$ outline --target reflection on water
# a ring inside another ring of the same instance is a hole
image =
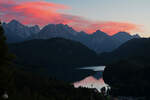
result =
[[[105,67],[106,66],[90,66],[92,67],[88,67],[78,68],[81,69],[89,70],[98,71],[104,71]]]
[[[73,83],[76,88],[80,87],[95,88],[96,88],[100,91],[101,88],[104,87],[108,86],[108,85],[104,83],[102,76],[96,76],[101,74],[96,74],[93,76],[89,76],[80,81]],[[104,70],[105,66],[94,66],[92,67],[87,67],[81,68],[79,69],[88,70],[92,70],[96,72],[97,73],[102,73]],[[100,78],[95,78],[95,76],[98,77]]]

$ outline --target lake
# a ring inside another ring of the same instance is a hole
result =
[[[105,66],[91,66],[89,67],[84,67],[77,69],[80,70],[90,70],[95,71],[95,75],[92,75],[85,78],[84,79],[73,83],[74,87],[78,88],[79,87],[94,88],[96,88],[99,92],[102,87],[107,87],[108,85],[104,83],[104,81],[102,75],[103,72],[105,68]]]

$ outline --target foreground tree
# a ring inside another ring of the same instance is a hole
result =
[[[12,60],[14,56],[13,55],[9,53],[7,44],[6,43],[6,37],[4,36],[4,32],[1,22],[0,23],[0,97],[4,92],[5,94],[8,90],[8,87],[9,89],[11,83],[13,70],[12,70],[10,66],[12,65]]]

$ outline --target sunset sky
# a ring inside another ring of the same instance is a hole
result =
[[[64,23],[62,24],[67,24],[74,28],[75,30],[80,31],[82,30],[88,32],[89,34],[99,29],[103,31],[109,33],[107,34],[112,35],[120,31],[124,31],[132,33],[132,34],[139,33],[141,36],[148,37],[150,36],[150,5],[150,1],[148,0],[0,0],[0,19],[3,21],[7,22],[13,19],[15,19],[19,21],[24,24],[33,25],[37,24],[41,26],[41,27],[45,25],[50,23],[55,24]]]

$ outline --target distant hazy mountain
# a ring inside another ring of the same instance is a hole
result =
[[[80,72],[80,71],[76,69],[85,66],[91,66],[96,64],[97,62],[97,56],[95,52],[91,50],[87,47],[78,42],[61,38],[52,38],[54,39],[41,40],[32,40],[21,43],[13,44],[9,45],[9,47],[12,53],[16,54],[17,58],[17,63],[21,65],[32,66],[40,66],[43,68],[47,68],[49,72],[47,73],[55,77],[57,76],[60,80],[60,78],[63,79],[68,77],[68,80],[76,80],[80,78],[80,79],[82,78],[78,76],[82,76],[81,74],[77,75],[73,75],[73,73],[77,71]],[[85,78],[88,75],[85,73],[83,73]]]
[[[77,32],[67,25],[59,24],[54,25],[56,24],[51,24],[47,25],[37,34],[31,37],[38,39],[47,39],[55,37],[59,37],[70,38],[75,35],[77,34]]]
[[[137,35],[133,35],[133,36],[128,33],[124,32],[120,32],[112,36],[107,35],[107,34],[99,30],[98,30],[92,34],[88,34],[82,31],[80,32],[75,31],[73,28],[68,26],[69,25],[59,24],[49,24],[45,26],[40,30],[38,26],[37,25],[30,27],[23,25],[17,21],[15,20],[13,20],[7,24],[4,23],[3,26],[6,32],[6,35],[8,39],[8,42],[12,43],[14,42],[18,42],[26,40],[39,39],[48,39],[56,37],[60,37],[72,40],[78,41],[85,45],[91,49],[97,52],[98,53],[106,52],[110,52],[115,49],[119,47],[122,44],[131,39],[135,38],[139,38],[139,36]]]
[[[125,42],[134,38],[140,38],[140,36],[136,34],[136,35],[131,36],[129,33],[125,32],[118,32],[118,33],[112,36],[112,38],[116,40],[121,44],[125,43]]]
[[[137,35],[133,36],[128,33],[124,32],[120,32],[112,36],[110,36],[103,32],[99,30],[98,30],[92,34],[88,34],[82,31],[83,32],[78,32],[74,30],[72,29],[74,28],[67,26],[69,25],[58,24],[56,25],[52,24],[48,24],[50,25],[46,25],[39,33],[34,35],[31,37],[29,38],[34,39],[47,39],[55,37],[62,37],[64,38],[78,41],[85,45],[91,49],[97,52],[98,53],[106,52],[110,52],[118,47],[122,44],[131,39],[135,38],[139,38],[139,36]]]
[[[39,32],[40,30],[38,25],[32,26],[30,27],[26,26],[15,20],[13,20],[8,23],[3,23],[3,25],[2,25],[5,31],[5,34],[7,38],[7,42],[11,43],[24,41],[25,40],[30,36]]]

